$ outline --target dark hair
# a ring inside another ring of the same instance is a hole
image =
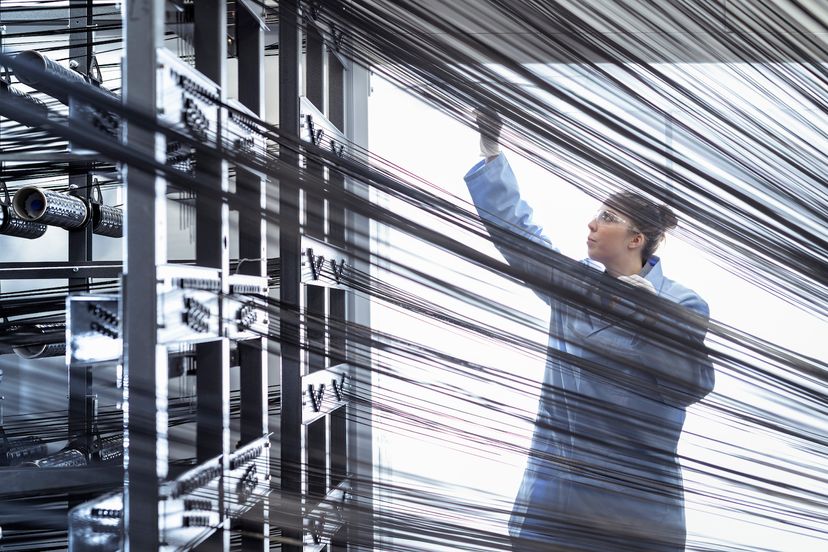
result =
[[[665,205],[660,205],[635,192],[624,191],[613,194],[603,203],[608,207],[616,210],[629,218],[631,222],[646,238],[645,244],[642,250],[642,260],[647,261],[663,240],[666,231],[675,228],[678,223],[677,217],[670,208]]]

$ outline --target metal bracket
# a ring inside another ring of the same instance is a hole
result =
[[[315,391],[315,387],[312,383],[308,385],[308,393],[311,399],[313,410],[318,413],[321,409],[325,391],[325,384],[323,383],[318,386],[318,391]]]
[[[334,278],[337,284],[342,284],[342,275],[345,267],[345,263],[344,259],[340,260],[338,264],[333,258],[330,261],[332,271],[334,275]]]
[[[304,235],[302,241],[302,248],[304,252],[302,263],[302,282],[307,285],[340,286],[345,282],[345,272],[347,267],[351,266],[350,257],[348,252],[330,244]]]
[[[325,133],[324,128],[317,129],[314,124],[314,121],[312,115],[306,115],[306,119],[311,142],[313,145],[320,146]]]
[[[252,0],[237,0],[237,5],[240,4],[254,17],[263,31],[270,31],[270,29],[266,23],[266,8],[263,6],[258,4]]]
[[[345,400],[344,395],[344,389],[346,374],[343,372],[340,376],[339,381],[335,378],[332,379],[332,385],[337,401],[341,401]]]
[[[319,280],[322,273],[322,269],[324,265],[325,260],[325,256],[315,256],[313,248],[308,248],[306,252],[307,257],[309,262],[314,280]]]

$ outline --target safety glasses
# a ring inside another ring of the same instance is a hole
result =
[[[606,209],[601,209],[595,213],[592,219],[600,224],[614,224],[627,225],[634,233],[640,233],[640,231],[626,219]]]

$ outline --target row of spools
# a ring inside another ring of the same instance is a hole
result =
[[[46,231],[48,226],[55,226],[70,230],[79,230],[91,225],[94,234],[112,237],[123,237],[123,211],[119,208],[105,205],[100,202],[89,200],[69,192],[60,192],[47,190],[34,186],[25,186],[16,191],[12,200],[0,205],[0,234],[29,239],[40,238]]]
[[[91,225],[94,234],[112,237],[123,237],[123,210],[80,197],[72,192],[60,192],[47,190],[34,186],[25,186],[18,190],[11,201],[0,204],[0,234],[29,239],[35,239],[42,236],[50,225],[70,230],[79,230]],[[89,89],[111,96],[115,95],[101,86],[99,81],[76,70],[66,68],[33,50],[18,53],[14,58],[15,75],[23,83],[49,95],[69,106],[69,99],[66,89],[59,85],[60,81],[91,85]],[[26,100],[36,107],[45,109],[45,105],[30,95],[7,86],[6,91]],[[57,78],[52,81],[41,78],[45,73]]]

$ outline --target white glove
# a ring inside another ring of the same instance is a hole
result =
[[[499,155],[501,151],[499,143],[481,134],[480,141],[480,149],[481,155],[485,158],[495,157]]]
[[[481,155],[485,158],[496,157],[502,152],[499,143],[499,137],[502,126],[502,121],[499,115],[494,111],[490,109],[479,109],[474,112],[480,134],[480,149]]]
[[[618,279],[627,283],[633,286],[644,289],[654,294],[656,293],[654,286],[650,281],[637,274],[633,275],[625,276],[619,276]]]

